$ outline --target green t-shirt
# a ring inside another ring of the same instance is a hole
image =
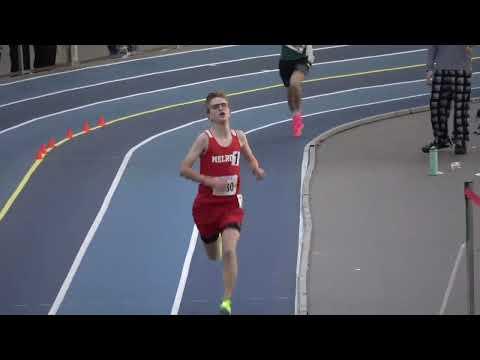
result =
[[[287,60],[288,61],[301,59],[306,57],[305,50],[301,53],[298,52],[292,49],[285,45],[282,45],[280,58],[283,60]]]

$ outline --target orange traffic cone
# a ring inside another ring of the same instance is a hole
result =
[[[44,159],[43,158],[44,154],[43,153],[41,147],[37,153],[36,158],[38,160]]]
[[[52,149],[56,147],[56,142],[55,138],[51,138],[49,141],[48,146],[47,145],[48,149]]]
[[[70,127],[67,131],[67,137],[70,141],[73,137],[73,132],[71,128]]]
[[[43,143],[37,153],[36,158],[38,160],[42,160],[45,155],[47,151],[46,149],[46,145],[44,144]]]
[[[84,134],[86,134],[90,132],[90,126],[88,122],[89,121],[85,121],[83,126],[83,130]]]
[[[104,127],[106,124],[105,118],[102,115],[99,119],[98,124],[100,127]]]

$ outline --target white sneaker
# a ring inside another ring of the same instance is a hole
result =
[[[121,57],[122,58],[126,58],[130,55],[129,54],[128,50],[126,46],[119,48],[119,53]]]

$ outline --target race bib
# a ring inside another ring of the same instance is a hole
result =
[[[213,190],[213,195],[218,196],[226,196],[235,195],[237,188],[238,177],[237,175],[233,175],[231,176],[227,176],[217,177],[220,179],[226,179],[227,183],[226,188],[222,191],[218,191],[214,189]]]

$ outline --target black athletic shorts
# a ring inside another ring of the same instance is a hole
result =
[[[217,241],[218,238],[221,232],[225,231],[224,230],[229,228],[236,229],[240,232],[241,230],[241,224],[237,223],[230,223],[226,225],[221,229],[220,233],[217,233],[211,236],[202,236],[200,233],[200,236],[203,242],[207,244]]]
[[[310,66],[306,57],[298,60],[279,60],[279,68],[280,76],[283,82],[285,87],[289,87],[290,83],[290,78],[294,71],[300,71],[306,74],[308,73]]]

